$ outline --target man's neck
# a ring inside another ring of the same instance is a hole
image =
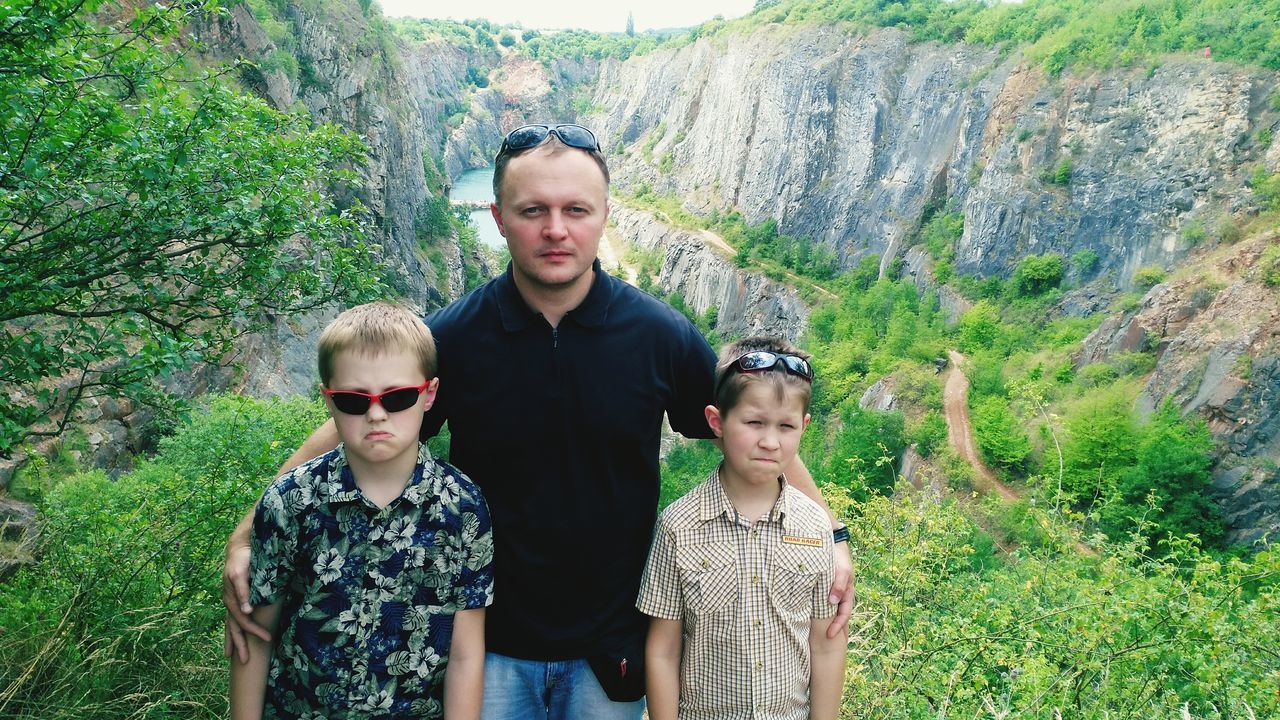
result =
[[[512,275],[517,291],[526,304],[541,315],[552,328],[556,328],[565,314],[581,305],[589,293],[594,282],[595,270],[591,268],[573,283],[563,287],[551,288],[530,283],[518,273]]]

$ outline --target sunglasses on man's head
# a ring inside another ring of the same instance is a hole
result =
[[[769,370],[781,363],[788,373],[801,377],[807,382],[812,383],[814,376],[813,368],[806,360],[798,356],[791,354],[776,353],[768,351],[752,351],[744,354],[733,361],[726,369],[717,386],[717,393],[729,378],[736,373],[748,373]]]
[[[421,392],[431,385],[431,380],[419,386],[410,386],[391,389],[378,394],[370,394],[354,391],[331,390],[323,387],[322,392],[330,398],[338,411],[351,415],[364,415],[375,402],[381,404],[384,410],[389,413],[401,412],[415,405]]]
[[[534,124],[520,127],[507,134],[499,152],[499,156],[536,147],[546,140],[549,135],[554,135],[567,146],[588,151],[600,151],[599,143],[593,133],[585,127],[575,124],[558,124],[554,125]]]

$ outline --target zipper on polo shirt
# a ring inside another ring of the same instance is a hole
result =
[[[558,328],[554,327],[552,329],[553,345],[553,349],[558,349]]]

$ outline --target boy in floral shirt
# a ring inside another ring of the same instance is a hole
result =
[[[324,330],[319,343],[319,371],[325,400],[341,441],[337,448],[282,475],[267,488],[254,513],[250,593],[255,617],[278,641],[270,645],[254,637],[248,663],[231,662],[231,718],[479,718],[483,682],[484,608],[492,602],[492,536],[488,510],[479,489],[457,469],[433,458],[418,438],[424,411],[433,403],[437,389],[435,348],[429,330],[413,312],[385,303],[369,303],[343,312]]]

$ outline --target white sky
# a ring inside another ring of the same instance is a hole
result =
[[[620,2],[613,0],[545,0],[538,2],[527,0],[471,0],[444,2],[440,0],[377,0],[387,17],[406,16],[460,20],[482,18],[504,24],[519,22],[525,27],[538,29],[575,28],[606,32],[621,32],[625,29],[628,12],[632,13],[636,31],[694,26],[719,14],[728,19],[749,13],[755,0],[634,0],[634,7],[628,7],[627,0]]]

